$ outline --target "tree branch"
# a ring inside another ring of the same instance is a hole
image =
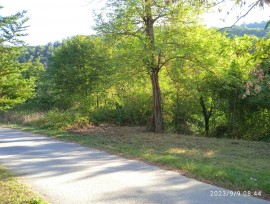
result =
[[[256,2],[252,4],[248,11],[237,19],[231,26],[225,27],[217,30],[217,32],[221,31],[225,29],[231,28],[237,24],[240,20],[248,15],[253,8],[254,10],[254,7],[258,5],[261,1],[262,0],[257,0]]]

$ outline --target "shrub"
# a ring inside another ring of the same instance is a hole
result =
[[[56,109],[57,110],[52,110],[47,113],[44,118],[44,127],[52,129],[58,129],[62,130],[71,128],[75,126],[78,127],[82,128],[86,126],[89,122],[88,117],[86,117],[77,112],[70,112],[66,111],[64,112]]]

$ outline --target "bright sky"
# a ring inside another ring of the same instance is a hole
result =
[[[92,34],[95,32],[90,28],[94,25],[93,18],[93,14],[92,9],[97,11],[101,8],[100,5],[101,0],[0,0],[0,5],[5,8],[1,9],[0,15],[5,16],[10,15],[23,10],[27,10],[30,18],[28,25],[30,26],[27,31],[29,35],[23,39],[24,41],[31,45],[38,45],[45,44],[49,42],[60,41],[65,38],[80,34]],[[239,23],[250,22],[258,22],[269,19],[270,13],[270,7],[267,5],[265,10],[259,10],[253,11],[247,16]],[[207,24],[212,26],[229,25],[235,21],[235,17],[230,17],[226,25],[218,19],[226,17],[226,14],[211,14],[207,16]]]
[[[215,7],[214,11],[212,11],[212,13],[207,14],[205,18],[205,23],[209,26],[218,27],[222,27],[231,26],[236,22],[239,17],[244,16],[243,18],[241,18],[237,24],[237,25],[241,25],[241,24],[258,22],[270,20],[270,5],[266,4],[265,4],[263,8],[259,7],[256,7],[249,12],[251,8],[252,3],[257,2],[257,0],[246,0],[246,6],[240,8],[234,6],[234,1],[232,1],[226,0],[226,5],[222,4],[218,6]],[[220,8],[221,12],[217,12]],[[247,11],[249,13],[245,16],[244,15],[247,13]]]
[[[79,34],[93,34],[91,27],[93,24],[93,16],[92,11],[97,5],[89,2],[93,0],[0,0],[0,4],[5,8],[0,9],[0,15],[8,15],[13,14],[19,11],[27,10],[27,16],[31,17],[27,24],[30,26],[27,30],[28,36],[24,37],[24,41],[32,45],[45,44],[49,42],[60,41],[65,38],[73,36]]]

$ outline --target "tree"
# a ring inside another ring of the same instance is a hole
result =
[[[6,110],[11,108],[18,104],[22,103],[32,96],[34,95],[36,77],[41,69],[41,65],[37,62],[31,62],[19,63],[18,58],[23,54],[23,48],[20,46],[23,42],[18,38],[25,35],[21,33],[24,29],[24,25],[27,20],[24,16],[26,12],[22,12],[11,16],[5,17],[0,16],[0,110]],[[9,44],[13,44],[13,46],[7,45]]]
[[[185,57],[171,62],[170,66],[167,67],[168,74],[173,82],[176,89],[176,95],[175,106],[176,108],[173,113],[178,115],[175,120],[174,127],[177,131],[183,133],[181,129],[176,126],[184,127],[182,123],[184,122],[180,114],[185,115],[186,124],[190,127],[192,126],[197,128],[193,128],[194,133],[204,134],[208,135],[215,112],[215,106],[217,98],[209,83],[211,82],[216,83],[216,81],[222,80],[219,73],[221,69],[228,67],[228,58],[225,50],[230,41],[226,36],[211,29],[207,29],[201,26],[196,26],[190,31],[186,30],[186,36],[182,36],[182,51],[184,48]],[[180,101],[186,112],[180,110],[179,106]],[[179,52],[176,48],[175,52]],[[184,132],[188,132],[185,129]]]
[[[269,141],[270,125],[269,121],[270,113],[270,76],[269,78],[270,70],[270,38],[266,39],[262,39],[256,43],[256,50],[254,50],[254,55],[258,60],[258,61],[249,74],[250,74],[249,78],[246,81],[242,95],[242,106],[244,110],[242,116],[243,114],[243,122],[245,126],[242,128],[245,138],[256,140],[267,139],[267,137]]]
[[[218,121],[214,127],[212,133],[216,136],[222,136],[222,134],[231,137],[243,137],[244,131],[248,129],[246,126],[248,126],[244,118],[249,111],[247,102],[242,99],[244,94],[243,89],[245,82],[248,80],[250,71],[254,69],[261,61],[263,56],[262,52],[270,49],[266,47],[262,49],[261,42],[266,41],[265,39],[259,40],[255,37],[245,35],[242,37],[236,37],[232,40],[228,39],[222,42],[222,47],[219,49],[221,64],[217,57],[217,61],[211,69],[213,73],[205,73],[204,80],[199,79],[200,89],[204,89],[209,91],[210,95],[209,95],[214,103],[214,114],[212,114],[213,120]],[[203,97],[206,98],[208,94],[204,94]],[[264,46],[268,44],[265,42]],[[209,110],[211,110],[210,106]]]
[[[198,15],[204,8],[203,6],[209,5],[208,1],[183,1],[145,0],[141,1],[137,0],[110,0],[107,7],[108,9],[107,18],[99,14],[96,29],[106,37],[112,37],[115,43],[126,41],[127,37],[134,43],[129,47],[133,49],[133,56],[136,60],[135,64],[140,64],[148,74],[151,80],[153,100],[153,113],[152,126],[154,131],[158,133],[163,131],[162,101],[161,92],[159,81],[159,75],[162,68],[165,67],[173,60],[185,58],[185,53],[181,52],[175,52],[175,49],[181,50],[181,37],[185,34],[182,29],[196,23]]]
[[[63,44],[56,49],[52,57],[45,77],[47,81],[44,88],[47,88],[47,94],[61,107],[71,107],[77,104],[80,104],[88,100],[91,95],[100,82],[100,73],[106,68],[107,54],[106,49],[103,49],[103,45],[102,41],[99,37],[91,36],[84,36],[80,35],[71,38],[63,42]]]
[[[261,62],[261,58],[265,58],[267,55],[260,52],[269,53],[269,46],[266,39],[259,40],[255,37],[250,36],[236,37],[234,39],[226,38],[226,36],[214,31],[197,26],[192,33],[187,33],[187,37],[182,37],[183,42],[188,42],[184,47],[182,43],[182,51],[185,47],[185,54],[186,58],[173,61],[166,68],[171,79],[174,83],[176,96],[174,113],[177,117],[174,118],[175,129],[179,132],[183,131],[181,125],[185,122],[196,133],[219,136],[221,132],[229,136],[234,136],[241,137],[242,133],[240,129],[243,111],[245,111],[242,99],[244,85],[249,76],[249,72],[259,63]],[[178,104],[185,108],[187,112],[181,111]]]
[[[32,63],[32,62],[19,63],[18,59],[22,52],[21,48],[12,47],[8,48],[1,45],[0,48],[1,52],[0,53],[0,110],[6,110],[11,108],[18,104],[22,103],[34,95],[35,87],[35,82],[39,72],[42,68],[41,64],[37,62]]]

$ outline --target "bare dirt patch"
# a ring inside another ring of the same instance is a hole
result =
[[[106,135],[121,135],[119,136],[126,134],[143,133],[147,132],[147,131],[146,127],[140,127],[122,126],[116,126],[104,124],[102,125],[97,126],[93,125],[88,125],[87,127],[83,128],[73,128],[69,129],[69,131],[77,134],[86,135],[97,133],[102,133]]]

